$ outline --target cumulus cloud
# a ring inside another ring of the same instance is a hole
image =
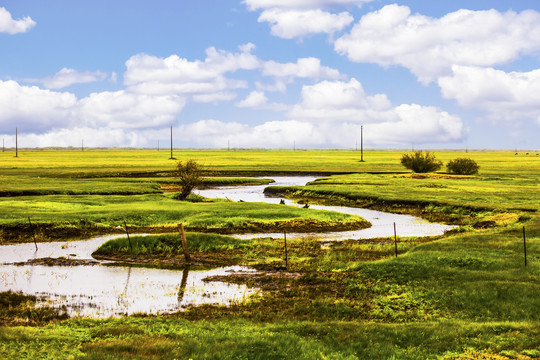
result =
[[[81,99],[68,92],[58,92],[41,89],[35,86],[22,86],[14,81],[0,81],[0,106],[2,110],[0,114],[0,131],[9,132],[16,127],[25,132],[44,132],[62,128],[77,127],[91,127],[96,128],[105,127],[113,129],[135,129],[150,128],[171,123],[181,111],[185,104],[185,99],[174,95],[164,96],[155,96],[131,93],[125,91],[93,93]]]
[[[260,65],[259,59],[250,52],[254,49],[254,44],[247,44],[240,47],[240,53],[234,53],[218,50],[213,47],[207,49],[205,61],[196,60],[190,61],[173,54],[165,59],[145,54],[139,54],[131,57],[126,63],[127,70],[124,75],[124,83],[130,91],[143,94],[163,95],[178,94],[188,95],[197,94],[199,99],[209,98],[214,92],[214,100],[224,98],[222,94],[227,91],[247,87],[247,82],[228,78],[224,75],[241,69],[252,70],[257,69]],[[229,94],[225,99],[231,99]]]
[[[356,135],[359,131],[349,134],[347,129],[357,128],[361,125],[367,125],[371,133],[371,141],[380,144],[402,144],[436,142],[448,142],[459,141],[463,135],[463,125],[460,118],[443,111],[435,107],[423,106],[415,104],[403,104],[396,107],[392,105],[385,94],[367,95],[364,91],[361,84],[354,78],[348,82],[336,81],[324,81],[311,86],[304,86],[302,92],[302,101],[289,112],[289,118],[314,123],[321,129],[327,141],[335,144],[339,138],[346,139]]]
[[[74,120],[73,112],[77,104],[77,99],[75,95],[67,92],[57,92],[41,89],[35,86],[22,86],[14,81],[0,81],[0,118],[0,131],[4,131],[8,132],[17,127],[23,130],[43,131],[55,127],[66,127],[72,125]]]
[[[299,58],[296,63],[280,63],[273,61],[264,62],[262,66],[262,74],[267,76],[291,78],[296,77],[301,78],[324,79],[341,79],[347,77],[341,74],[338,70],[325,66],[321,66],[320,60],[313,57],[307,58]]]
[[[374,0],[261,0],[245,0],[244,2],[251,11],[263,10],[258,19],[259,22],[268,22],[271,27],[271,33],[276,36],[287,39],[302,38],[308,35],[313,34],[325,33],[331,35],[342,30],[347,26],[353,22],[354,18],[347,12],[334,13],[327,10],[347,6],[360,5]]]
[[[257,20],[260,22],[266,22],[270,23],[271,29],[271,33],[276,36],[287,39],[300,38],[310,34],[324,33],[331,34],[342,30],[354,20],[352,16],[346,12],[335,14],[318,9],[310,10],[293,10],[269,9],[263,11]]]
[[[93,71],[95,72],[87,71],[78,71],[74,69],[67,68],[63,68],[53,76],[42,79],[29,79],[28,82],[35,82],[43,84],[46,88],[51,89],[62,89],[78,83],[85,83],[102,81],[107,78],[107,74],[99,71]]]
[[[479,109],[486,112],[490,118],[495,119],[512,120],[524,118],[534,119],[540,123],[540,69],[528,72],[506,72],[496,69],[456,65],[452,67],[453,72],[451,76],[441,77],[438,81],[443,97],[456,100],[462,107]]]
[[[258,91],[252,91],[246,98],[236,104],[236,106],[241,107],[259,107],[268,103],[268,99],[265,95],[264,92]]]
[[[23,33],[28,31],[37,24],[36,22],[29,17],[25,17],[19,20],[13,20],[11,13],[7,11],[4,7],[0,7],[0,33],[5,33],[12,34]]]
[[[377,11],[364,15],[351,31],[335,41],[335,49],[339,54],[346,55],[351,61],[376,63],[383,66],[398,65],[406,67],[424,83],[428,83],[438,77],[452,74],[452,65],[473,66],[490,66],[507,63],[525,54],[534,54],[540,50],[540,13],[530,10],[519,13],[511,11],[501,13],[495,10],[479,11],[459,10],[439,18],[434,18],[418,14],[412,14],[408,6],[388,5]]]
[[[290,8],[299,9],[306,8],[310,9],[319,8],[329,8],[339,6],[349,6],[353,5],[360,6],[364,3],[370,2],[375,0],[244,0],[243,3],[247,5],[248,9],[253,10],[273,8]]]

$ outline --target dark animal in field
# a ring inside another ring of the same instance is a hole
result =
[[[309,204],[307,203],[302,207],[305,208],[309,208]]]
[[[285,204],[285,200],[283,199],[281,199],[280,202],[280,204]]]

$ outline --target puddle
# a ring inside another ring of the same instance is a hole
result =
[[[184,309],[190,305],[213,304],[227,304],[240,301],[258,291],[243,285],[232,284],[216,281],[202,281],[209,276],[226,275],[235,272],[255,272],[245,267],[235,266],[203,271],[185,269],[181,271],[133,267],[89,266],[60,267],[56,266],[25,266],[3,265],[0,280],[0,291],[12,290],[34,295],[40,299],[36,306],[45,305],[62,309],[70,316],[101,318],[115,317],[139,313],[150,314],[170,313]]]

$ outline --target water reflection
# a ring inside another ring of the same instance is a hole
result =
[[[210,276],[225,275],[235,272],[253,272],[254,270],[239,266],[235,266],[203,271],[186,268],[181,272],[183,278],[179,279],[179,271],[147,268],[107,266],[81,266],[67,267],[35,265],[28,266],[3,265],[2,271],[0,291],[12,290],[35,295],[39,298],[38,306],[46,305],[66,310],[67,315],[99,318],[140,313],[152,314],[167,313],[181,310],[191,305],[212,304],[226,304],[237,301],[256,292],[246,286],[215,281],[206,282],[202,280]]]

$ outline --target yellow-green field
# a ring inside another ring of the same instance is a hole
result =
[[[400,165],[401,151],[366,151],[363,164],[357,151],[178,151],[174,154],[179,160],[194,159],[202,164],[209,175],[232,176],[315,173],[325,177],[304,187],[280,188],[292,197],[308,197],[322,201],[408,212],[465,225],[457,231],[434,239],[400,239],[399,257],[392,257],[393,243],[384,238],[372,241],[352,240],[326,245],[310,239],[289,239],[289,269],[282,270],[282,243],[269,239],[246,240],[198,235],[198,255],[214,259],[226,256],[231,262],[258,267],[262,272],[251,277],[231,276],[228,280],[262,288],[262,296],[244,299],[230,307],[204,306],[169,315],[100,320],[77,319],[59,320],[47,309],[33,309],[34,298],[0,292],[0,358],[157,359],[317,359],[540,359],[540,155],[509,152],[470,152],[436,151],[436,157],[445,163],[457,157],[471,157],[481,166],[478,176],[448,176],[444,168],[435,174],[414,176]],[[161,186],[176,183],[170,175],[175,163],[167,151],[90,151],[22,151],[16,159],[13,152],[0,153],[0,226],[4,235],[26,241],[30,238],[25,216],[31,216],[42,229],[41,240],[46,239],[45,229],[54,228],[61,234],[70,234],[69,229],[109,231],[126,218],[129,226],[157,226],[176,222],[180,218],[193,225],[218,231],[269,221],[271,227],[291,223],[339,223],[356,220],[316,211],[298,212],[277,207],[244,203],[175,201]],[[140,240],[137,256],[177,257],[166,234]],[[528,264],[524,265],[523,228],[526,232]],[[128,252],[128,246],[118,240],[114,252]]]

